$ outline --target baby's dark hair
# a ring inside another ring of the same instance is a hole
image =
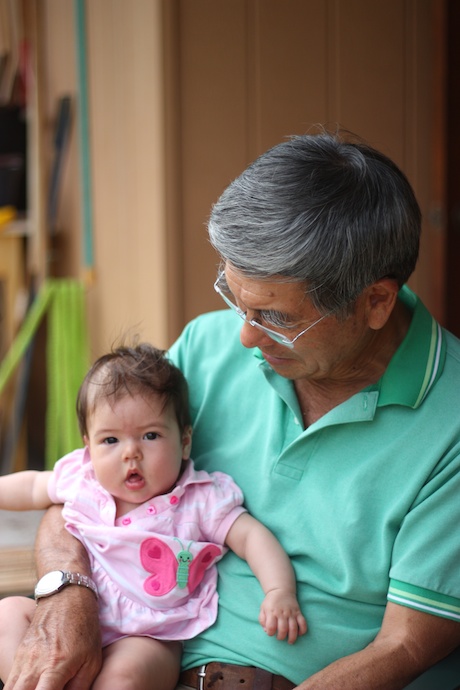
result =
[[[79,426],[82,437],[88,434],[87,423],[88,417],[94,410],[100,399],[111,399],[116,402],[127,395],[133,396],[140,395],[146,398],[157,396],[163,397],[165,407],[172,404],[181,433],[191,424],[189,411],[188,390],[187,382],[181,371],[169,361],[164,350],[157,349],[146,342],[132,346],[120,346],[96,360],[85,377],[78,393],[76,407]]]

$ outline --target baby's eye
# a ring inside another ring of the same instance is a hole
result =
[[[158,436],[159,435],[155,432],[147,432],[144,437],[145,439],[150,440],[155,440]]]
[[[109,445],[117,443],[117,438],[115,437],[108,437],[104,439],[103,443]]]

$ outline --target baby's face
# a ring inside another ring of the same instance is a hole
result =
[[[88,436],[84,440],[88,446],[96,477],[104,488],[114,497],[117,505],[117,517],[155,496],[168,492],[174,485],[180,473],[183,459],[188,459],[190,455],[191,439],[191,430],[187,429],[181,434],[172,405],[164,407],[162,398],[127,395],[114,403],[105,399],[99,400],[88,424]]]

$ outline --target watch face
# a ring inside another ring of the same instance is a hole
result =
[[[58,591],[67,581],[64,572],[60,571],[52,571],[43,576],[36,585],[35,592],[35,597],[45,596],[52,594]]]

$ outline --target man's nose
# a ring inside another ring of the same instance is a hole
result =
[[[272,342],[272,339],[265,333],[258,328],[245,321],[241,329],[240,334],[240,340],[243,346],[247,348],[261,347],[265,344]]]

